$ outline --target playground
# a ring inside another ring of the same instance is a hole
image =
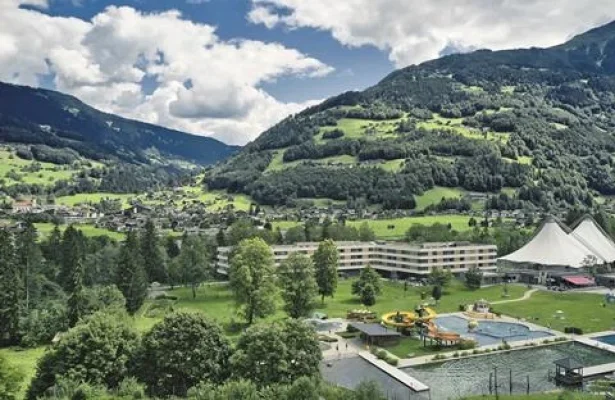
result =
[[[409,334],[414,330],[418,333],[420,338],[422,338],[425,347],[428,341],[432,345],[439,347],[457,345],[461,340],[461,336],[455,332],[441,331],[434,322],[437,314],[431,307],[420,306],[414,311],[400,311],[384,314],[382,318],[382,324],[386,326],[395,328],[400,331]]]

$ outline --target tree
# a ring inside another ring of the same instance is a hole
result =
[[[22,293],[23,288],[18,266],[16,260],[12,235],[8,232],[4,230],[0,230],[0,344],[9,345],[16,344],[18,340],[19,322],[19,317],[23,298]]]
[[[140,238],[140,246],[141,256],[143,260],[144,266],[149,282],[157,282],[162,283],[167,281],[168,277],[166,262],[163,250],[160,245],[157,229],[152,221],[148,219]]]
[[[173,260],[173,281],[181,283],[185,285],[190,285],[192,292],[193,298],[196,298],[196,288],[204,281],[210,278],[212,274],[211,266],[209,260],[209,255],[203,237],[188,236],[183,240],[181,250],[179,256]]]
[[[82,233],[76,229],[72,224],[63,232],[61,247],[61,262],[58,280],[65,291],[70,294],[74,289],[74,276],[75,270],[81,270],[85,252],[85,240]]]
[[[438,267],[435,267],[431,270],[429,280],[431,284],[442,287],[447,287],[450,283],[452,279],[452,275],[451,270]]]
[[[114,314],[98,313],[84,319],[74,328],[68,331],[59,343],[40,360],[37,367],[37,371],[28,391],[27,398],[33,400],[42,396],[48,388],[55,386],[58,378],[69,378],[74,381],[104,386],[108,388],[116,388],[127,374],[129,362],[133,357],[139,341],[138,336],[127,320],[125,314]]]
[[[226,246],[226,239],[224,229],[220,228],[217,233],[216,236],[216,242],[219,247],[223,247]]]
[[[435,285],[432,290],[432,296],[436,302],[437,303],[438,303],[442,296],[442,287],[438,285]]]
[[[372,296],[374,298],[373,303],[375,303],[375,297],[381,293],[381,280],[380,276],[371,266],[367,266],[361,270],[358,280],[354,281],[352,284],[352,294],[357,295],[362,299],[368,299]]]
[[[362,289],[360,293],[360,295],[361,303],[366,306],[373,306],[376,302],[376,292],[374,287],[371,283],[367,283]]]
[[[16,245],[15,247],[18,264],[19,263],[21,279],[25,293],[24,306],[27,311],[30,307],[31,293],[33,282],[32,276],[41,272],[42,260],[42,255],[39,247],[36,242],[37,238],[37,233],[35,228],[32,223],[26,223],[23,231],[18,234],[16,238]]]
[[[248,324],[252,324],[255,318],[262,317],[272,314],[275,310],[276,289],[273,256],[270,248],[265,241],[259,238],[245,239],[238,245],[231,259],[229,271],[230,285],[237,303],[241,307],[242,313]]]
[[[129,232],[120,250],[116,275],[115,283],[126,299],[126,309],[130,314],[134,314],[142,305],[146,299],[148,286],[147,277],[139,251],[138,241],[134,232]]]
[[[353,400],[384,400],[386,399],[377,383],[372,381],[364,381],[359,384],[355,390]]]
[[[468,289],[475,290],[480,288],[482,283],[483,273],[479,268],[474,266],[467,271],[465,275],[465,284]]]
[[[314,308],[314,298],[317,294],[317,285],[315,277],[315,271],[313,262],[308,256],[298,253],[292,253],[280,266],[277,271],[279,285],[282,290],[282,297],[285,303],[284,310],[293,318],[307,317]]]
[[[316,280],[318,287],[318,293],[321,297],[322,302],[324,305],[324,296],[333,296],[337,288],[337,282],[338,278],[337,271],[339,254],[335,243],[331,240],[325,240],[319,244],[319,245],[313,256],[316,273]]]
[[[165,247],[168,259],[173,259],[179,255],[180,251],[176,238],[172,236],[168,236],[165,240]]]
[[[261,386],[265,386],[280,383],[288,384],[303,376],[312,377],[319,376],[319,366],[322,356],[314,330],[302,321],[292,319],[279,323],[256,325],[249,328],[241,335],[237,343],[235,352],[231,358],[233,375],[237,378],[249,379]]]
[[[375,240],[375,234],[367,222],[365,222],[360,225],[359,230],[359,237],[361,241],[371,241]]]
[[[196,385],[201,381],[206,381],[218,384],[224,381],[228,377],[230,372],[228,362],[231,355],[231,346],[219,325],[200,314],[184,312],[170,314],[163,321],[156,324],[143,338],[141,347],[136,357],[135,372],[139,379],[146,384],[150,394],[163,397],[170,395],[185,395],[188,389]]]
[[[0,399],[5,400],[16,400],[20,398],[19,393],[21,389],[21,384],[25,377],[15,368],[10,365],[4,356],[0,356]]]

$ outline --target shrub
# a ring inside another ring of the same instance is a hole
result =
[[[353,326],[349,325],[347,325],[346,332],[353,333],[359,332],[358,331],[358,329]]]
[[[464,304],[460,304],[459,307],[459,311],[464,312],[466,311],[466,305]]]
[[[118,387],[117,391],[117,395],[131,399],[145,399],[145,386],[138,382],[134,377],[128,377],[121,381]]]
[[[460,354],[459,352],[454,352],[456,353],[453,353],[452,357],[457,358],[461,355]]]
[[[335,139],[340,138],[344,136],[344,132],[341,130],[337,128],[336,129],[332,129],[334,130],[324,132],[322,136],[323,139]]]
[[[399,359],[396,357],[392,355],[390,355],[386,358],[386,362],[391,365],[393,366],[397,366],[399,362]]]
[[[385,360],[388,356],[388,352],[385,350],[381,349],[377,351],[376,356],[380,359],[381,359]]]
[[[329,343],[338,342],[338,339],[334,337],[326,335],[318,335],[318,340],[324,342]]]
[[[476,346],[476,342],[473,340],[467,340],[463,339],[465,340],[461,340],[458,345],[461,350],[467,350],[474,349]]]
[[[573,327],[565,327],[564,329],[564,333],[571,334],[579,335],[583,335],[583,331],[581,328]]]

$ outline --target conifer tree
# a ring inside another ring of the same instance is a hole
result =
[[[73,293],[74,277],[73,275],[75,270],[81,268],[80,265],[83,261],[85,249],[85,241],[82,233],[70,225],[63,233],[61,247],[61,256],[60,271],[58,280],[63,289],[68,293]]]
[[[140,239],[141,255],[143,260],[144,266],[149,282],[167,282],[168,278],[168,274],[166,262],[162,249],[160,246],[157,229],[152,221],[148,220],[145,225],[143,232]]]
[[[36,229],[32,223],[27,223],[23,231],[19,233],[16,239],[16,256],[20,271],[21,280],[23,284],[25,299],[24,305],[26,309],[30,308],[32,277],[41,272],[42,260],[42,255],[39,247],[36,242],[37,236]]]
[[[127,310],[130,314],[134,314],[142,305],[146,299],[148,286],[147,277],[140,254],[138,240],[134,232],[129,232],[121,248],[116,273],[116,285],[125,297]]]
[[[16,260],[13,239],[12,235],[6,231],[0,229],[0,345],[7,345],[16,344],[19,327],[19,319],[22,295],[22,282],[20,278],[19,269]]]

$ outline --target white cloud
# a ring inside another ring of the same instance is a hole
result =
[[[348,0],[342,1],[320,0],[252,0],[254,6],[247,17],[251,22],[265,25],[270,28],[281,25],[291,28],[307,27],[327,31],[342,44],[353,47],[371,45],[388,52],[390,60],[400,67],[438,57],[442,51],[454,47],[460,49],[485,48],[500,49],[535,46],[543,47],[562,43],[571,35],[610,21],[615,18],[615,8],[612,0],[389,0]]]
[[[332,68],[313,58],[279,44],[239,39],[225,42],[216,36],[215,27],[186,20],[177,10],[146,14],[129,7],[111,6],[88,21],[71,18],[49,16],[42,11],[46,4],[44,0],[27,0],[41,7],[40,11],[18,8],[26,0],[0,0],[0,80],[38,86],[42,76],[52,76],[57,89],[74,95],[100,109],[133,118],[203,135],[212,135],[234,144],[243,144],[290,113],[299,111],[304,104],[281,103],[264,91],[260,85],[286,75],[314,78],[330,73]]]

